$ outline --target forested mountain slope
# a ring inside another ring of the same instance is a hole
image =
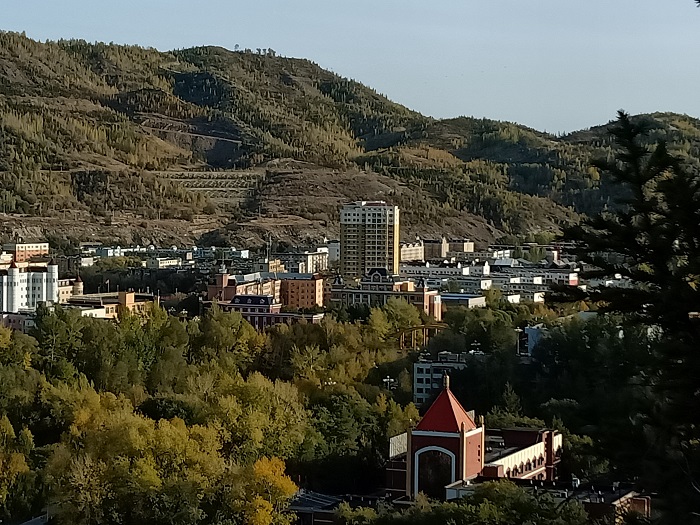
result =
[[[409,209],[403,225],[404,235],[440,233],[470,235],[460,225],[470,225],[477,240],[490,240],[504,233],[520,234],[540,230],[554,230],[578,218],[578,213],[595,213],[611,204],[614,193],[589,164],[591,157],[612,155],[604,126],[558,138],[514,124],[462,117],[438,122],[395,103],[364,85],[327,71],[307,60],[278,57],[273,50],[235,51],[211,46],[166,52],[151,49],[71,40],[41,43],[15,33],[0,34],[0,212],[58,216],[66,208],[93,215],[127,211],[143,217],[189,218],[204,212],[224,214],[231,222],[226,234],[244,231],[254,217],[274,214],[293,218],[291,227],[278,229],[272,219],[259,232],[293,239],[318,236],[324,227],[333,232],[338,214],[326,209],[326,218],[310,218],[313,202],[299,202],[300,184],[317,185],[315,195],[332,208],[349,197],[348,188],[336,186],[357,172],[383,186],[394,188],[381,196]],[[198,172],[250,169],[262,168],[268,174],[245,192],[248,198],[230,203],[209,201],[201,185],[193,183],[184,188],[177,177],[163,177],[163,172]],[[655,137],[667,137],[680,152],[697,163],[700,123],[693,118],[670,114],[644,116],[653,124]],[[371,184],[357,187],[356,198],[370,198]]]

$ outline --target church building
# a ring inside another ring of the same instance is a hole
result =
[[[552,481],[556,479],[556,467],[559,462],[562,448],[562,435],[557,431],[545,429],[486,429],[482,418],[477,422],[473,413],[465,410],[449,388],[449,376],[444,375],[444,387],[417,426],[405,434],[392,438],[389,461],[387,467],[387,493],[390,497],[414,499],[421,492],[433,498],[452,499],[458,492],[459,487],[475,482],[501,478],[541,480]]]

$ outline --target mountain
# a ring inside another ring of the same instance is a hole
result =
[[[33,235],[16,222],[17,215],[52,218],[41,222],[46,233],[65,232],[65,220],[72,219],[71,238],[100,235],[122,241],[195,242],[210,227],[206,240],[259,243],[269,235],[293,243],[337,233],[339,204],[347,200],[381,197],[402,207],[402,233],[407,239],[416,234],[468,236],[485,243],[503,235],[557,230],[586,213],[597,213],[614,203],[616,193],[589,164],[591,158],[614,154],[604,126],[562,136],[553,136],[515,124],[467,117],[436,121],[402,106],[361,84],[325,70],[308,60],[280,57],[272,49],[232,51],[217,47],[202,47],[165,52],[137,47],[70,40],[40,43],[15,33],[0,33],[0,206],[4,216],[0,236]],[[700,139],[700,121],[673,113],[640,116],[650,121],[653,138],[665,138],[690,161],[698,163]],[[82,231],[79,225],[97,223],[106,227]]]

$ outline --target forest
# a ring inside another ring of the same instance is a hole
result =
[[[412,404],[410,370],[417,355],[400,350],[394,334],[402,328],[424,322],[416,307],[394,300],[385,307],[366,311],[338,311],[318,325],[281,325],[259,334],[238,315],[214,308],[191,320],[171,316],[157,306],[150,310],[145,320],[123,311],[118,323],[83,317],[70,309],[40,310],[31,336],[0,328],[0,517],[13,521],[38,515],[48,504],[58,523],[286,523],[292,518],[284,511],[298,486],[337,494],[370,492],[382,486],[389,438],[417,423],[421,415]],[[537,407],[538,399],[516,394],[522,375],[514,358],[512,328],[535,317],[555,321],[561,314],[545,307],[509,306],[495,297],[491,307],[482,311],[457,310],[449,319],[451,338],[474,337],[481,342],[489,357],[468,370],[473,376],[455,376],[456,391],[465,404],[486,415],[487,425],[545,425],[544,421],[524,416],[524,409],[544,416],[564,431],[564,422],[583,428],[593,402],[577,374],[593,375],[598,368],[582,367],[574,356],[541,376],[540,388],[562,398]],[[592,478],[608,472],[606,459],[590,437],[567,432],[566,469]],[[599,335],[601,326],[582,327],[566,323],[557,337],[576,339],[583,328]],[[624,349],[603,351],[598,367],[602,368]],[[572,509],[571,523],[585,523],[581,509]],[[381,380],[388,375],[396,379],[396,389],[387,390]],[[500,499],[525,498],[514,486]],[[558,377],[568,371],[572,382],[553,387]],[[601,378],[601,389],[622,378]],[[446,341],[436,341],[434,351],[451,347]],[[608,328],[602,340],[614,339],[615,330]],[[569,347],[555,338],[552,348]],[[623,375],[630,381],[635,371]]]

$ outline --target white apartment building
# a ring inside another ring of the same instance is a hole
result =
[[[484,251],[462,252],[448,252],[448,257],[453,257],[459,260],[466,261],[478,261],[493,260],[509,258],[512,256],[512,251],[508,249],[503,250],[499,249],[497,250],[489,249]]]
[[[488,263],[478,264],[464,264],[460,263],[452,264],[436,264],[428,262],[424,264],[401,264],[399,268],[399,273],[402,277],[409,278],[424,278],[432,280],[437,279],[459,279],[465,277],[479,277],[490,274],[490,268]]]
[[[421,360],[414,363],[413,396],[413,401],[418,406],[430,400],[431,396],[443,389],[443,377],[445,373],[451,373],[456,370],[463,370],[466,366],[466,361],[469,354],[465,353],[460,354],[448,352],[442,352],[438,354],[438,361]]]
[[[0,271],[0,312],[9,313],[17,313],[23,310],[35,309],[41,302],[50,301],[54,303],[59,303],[59,289],[58,266],[53,264],[43,267],[29,267],[21,269],[14,263],[6,270]]]
[[[391,274],[397,274],[399,269],[400,250],[399,235],[399,208],[388,204],[383,201],[358,201],[343,206],[340,215],[341,237],[341,272],[344,276],[352,278],[359,278],[367,274],[370,269],[377,268],[384,268]]]
[[[578,273],[568,269],[533,267],[521,267],[517,266],[509,267],[507,266],[502,268],[503,273],[524,278],[531,278],[538,276],[542,278],[542,285],[557,284],[576,286],[579,284],[579,280]]]

